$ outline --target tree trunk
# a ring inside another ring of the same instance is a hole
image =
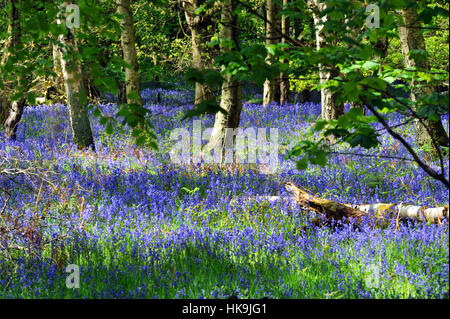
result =
[[[18,0],[10,0],[9,2],[11,6],[9,13],[9,24],[7,32],[8,38],[5,45],[3,49],[3,54],[1,62],[2,65],[6,64],[11,54],[10,50],[16,48],[21,42],[21,33],[20,14],[20,10],[18,6]]]
[[[358,35],[362,33],[365,30],[361,30],[360,26],[356,25],[352,28],[354,29],[349,29],[349,37],[351,37],[356,43],[358,40]],[[358,108],[361,109],[363,116],[366,112],[365,107],[360,101],[356,102],[352,101],[350,103],[350,109]],[[346,18],[346,23],[353,18],[353,16],[357,14],[357,10],[352,10],[352,12],[349,17]],[[355,48],[357,46],[353,44],[349,45],[349,49]],[[361,74],[362,77],[362,71],[359,69],[355,69],[355,72],[357,72]],[[356,5],[356,3],[353,4]]]
[[[373,204],[357,205],[343,204],[338,202],[317,197],[312,195],[290,182],[285,184],[285,188],[293,193],[295,200],[304,208],[315,212],[325,217],[325,225],[332,219],[337,220],[342,220],[347,223],[351,217],[356,224],[361,223],[363,217],[374,217],[378,224],[384,225],[393,218],[397,218],[397,223],[400,218],[409,219],[413,219],[435,223],[439,223],[445,219],[449,219],[449,206],[430,208],[424,206],[387,204],[381,203]]]
[[[405,66],[408,67],[415,67],[427,70],[431,69],[427,60],[416,61],[409,56],[410,52],[417,49],[426,50],[425,43],[420,27],[420,22],[418,18],[417,10],[414,8],[404,8],[401,12],[403,18],[404,26],[399,26],[399,35],[401,43]],[[423,122],[415,121],[416,138],[417,142],[420,146],[427,144],[432,145],[434,151],[431,153],[437,154],[436,144],[439,145],[444,146],[449,144],[449,138],[442,124],[441,120],[435,121],[426,118],[421,121]],[[412,101],[416,102],[421,96],[431,94],[433,88],[429,87],[414,87],[414,80],[410,87],[412,87],[410,96]]]
[[[50,100],[54,103],[61,103],[66,104],[64,93],[64,83],[62,70],[61,63],[61,51],[55,43],[52,47],[53,65],[53,71],[56,73],[56,77],[51,77],[50,79],[52,83],[51,87],[46,88],[45,97],[46,101]]]
[[[279,22],[277,18],[277,14],[279,9],[275,0],[266,0],[266,15],[267,19],[266,26],[266,45],[277,44],[280,40],[280,34],[276,31],[274,27],[278,26]],[[276,78],[266,80],[263,87],[263,105],[265,106],[272,102],[276,101],[280,102],[277,98],[277,94],[276,90],[279,83],[279,77],[274,77]],[[269,53],[266,58],[267,63],[271,65],[271,59],[273,58]]]
[[[288,104],[290,101],[290,85],[289,78],[288,74],[282,73],[280,75],[280,104]],[[282,43],[286,44],[286,37],[283,35],[289,35],[290,33],[290,19],[284,15],[283,15],[281,19]],[[286,6],[288,4],[288,0],[283,0],[283,6]],[[286,59],[282,59],[284,60],[282,62],[286,64],[290,62]],[[287,51],[287,49],[283,49],[283,51]]]
[[[227,128],[235,129],[239,126],[242,107],[241,95],[241,87],[240,82],[231,75],[225,75],[225,80],[222,85],[222,93],[220,106],[229,113],[226,115],[220,112],[216,113],[215,122],[209,143],[205,146],[205,151],[208,152],[213,149],[217,150],[220,149],[222,162],[225,160],[226,151],[233,147],[234,150],[234,132],[230,132]],[[222,6],[220,40],[220,48],[222,52],[228,52],[236,49],[236,44],[238,41],[238,19],[236,14],[232,14],[235,8],[235,0],[224,0]],[[229,43],[232,40],[234,48],[230,50]],[[228,143],[232,140],[232,146]]]
[[[16,135],[18,124],[21,120],[26,102],[26,97],[22,97],[21,99],[12,103],[8,118],[5,122],[5,134],[7,139],[11,139],[14,140],[16,139]]]
[[[334,219],[337,220],[343,220],[348,222],[350,218],[354,219],[358,224],[362,221],[362,217],[367,216],[367,213],[340,203],[333,201],[317,197],[310,194],[304,190],[298,187],[294,184],[290,182],[285,184],[285,188],[293,193],[297,202],[302,206],[324,216],[326,220]]]
[[[95,86],[93,82],[92,77],[86,70],[88,68],[82,68],[83,84],[83,85],[86,90],[86,94],[89,102],[92,103],[98,103],[101,98],[101,93],[99,89]]]
[[[78,49],[75,37],[73,31],[68,28],[66,35],[60,35],[60,41],[62,45],[61,60],[62,73],[63,73],[69,112],[69,116],[72,134],[74,143],[81,149],[91,146],[94,150],[94,143],[87,108],[87,99],[86,90],[83,84],[81,61],[77,60]],[[68,5],[68,3],[64,1],[64,7]],[[58,19],[58,25],[62,21]]]
[[[3,127],[9,114],[10,103],[4,95],[0,95],[0,123]],[[1,92],[0,94],[2,94]]]
[[[10,94],[1,92],[1,103],[2,107],[1,110],[2,121],[5,128],[5,135],[7,139],[15,139],[18,125],[22,117],[26,101],[25,93],[18,101],[10,101],[9,96]],[[8,28],[8,33],[9,37],[5,48],[4,55],[1,60],[2,65],[6,64],[11,54],[11,51],[18,50],[21,44],[21,27],[20,20],[21,16],[18,1],[14,0],[10,0],[11,9],[9,16],[10,24]],[[19,74],[18,79],[19,86],[23,79]]]
[[[326,9],[326,3],[320,2],[320,0],[309,0],[308,3],[311,9],[312,9],[315,27],[316,43],[317,51],[327,46],[326,40],[328,33],[324,27],[323,23],[327,22],[327,16],[320,17],[318,14]],[[321,115],[322,119],[327,120],[337,119],[340,116],[344,114],[344,105],[341,103],[336,103],[336,94],[332,92],[329,88],[323,88],[321,91],[321,100],[322,110]],[[339,69],[335,67],[327,67],[319,63],[319,69],[320,83],[322,84],[339,75]]]
[[[200,6],[204,4],[205,0],[191,0],[189,1],[183,2],[183,6],[187,23],[191,32],[192,46],[193,67],[199,71],[206,69],[211,68],[212,62],[211,50],[207,45],[212,36],[212,31],[207,28],[212,26],[211,12],[203,12],[200,14],[195,14],[195,12]],[[207,100],[214,101],[216,98],[214,92],[214,87],[207,84],[202,84],[197,82],[195,89],[195,105]]]
[[[127,103],[126,94],[126,88],[125,83],[121,82],[120,80],[116,79],[116,83],[118,88],[118,93],[117,100],[119,104],[125,104]]]
[[[118,10],[119,14],[124,16],[121,20],[121,26],[123,29],[121,35],[121,42],[124,61],[132,67],[130,68],[126,68],[125,73],[125,77],[127,101],[128,104],[135,104],[142,105],[142,101],[140,89],[136,48],[135,43],[135,35],[133,19],[131,8],[131,0],[117,0]],[[136,94],[137,98],[130,97],[130,93]]]

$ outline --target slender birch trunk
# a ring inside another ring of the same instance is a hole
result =
[[[280,40],[280,34],[275,28],[278,24],[277,14],[279,9],[277,5],[275,0],[266,0],[266,20],[267,18],[266,27],[266,45],[277,44]],[[266,80],[263,87],[263,105],[265,106],[272,102],[277,101],[277,87],[279,84],[279,77],[274,77],[276,78]],[[271,59],[274,57],[268,54],[266,58],[267,63],[271,65]]]
[[[326,9],[326,3],[320,2],[320,0],[309,0],[308,3],[313,13],[316,35],[316,44],[317,50],[327,47],[326,37],[328,33],[324,27],[323,23],[327,22],[327,16],[319,16],[319,13]],[[322,119],[327,120],[337,119],[340,116],[344,114],[344,107],[342,103],[336,103],[336,94],[332,93],[329,88],[323,88],[321,91],[321,100],[322,110],[321,115]],[[319,66],[320,83],[322,84],[333,78],[339,74],[339,69],[335,67],[327,67],[321,64]]]
[[[121,25],[123,29],[121,35],[121,42],[124,61],[132,67],[130,68],[126,68],[125,73],[125,77],[127,101],[128,104],[135,104],[142,105],[138,69],[138,65],[135,41],[135,34],[133,18],[131,7],[131,0],[117,0],[118,10],[119,14],[124,16],[121,20]],[[135,98],[130,97],[130,93],[135,93],[139,97]]]
[[[280,104],[284,104],[289,103],[290,96],[290,85],[289,78],[288,74],[282,73],[280,75]],[[282,35],[289,35],[290,33],[290,19],[284,15],[283,15],[281,19],[282,43],[286,43],[286,37]],[[287,0],[283,0],[283,6],[287,5],[289,1]],[[282,63],[288,63],[288,59],[283,59]],[[287,48],[282,50],[287,51]]]

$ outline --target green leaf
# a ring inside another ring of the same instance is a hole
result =
[[[298,170],[303,170],[307,168],[308,162],[307,158],[303,158],[301,159],[296,162],[296,166]]]
[[[147,138],[145,136],[141,136],[137,138],[136,141],[136,145],[139,146],[145,144]]]
[[[134,129],[132,133],[132,136],[135,137],[136,137],[142,134],[142,130],[138,129]]]
[[[35,105],[36,103],[36,97],[34,93],[30,92],[31,93],[28,93],[27,99],[29,104],[31,105]]]
[[[363,115],[363,110],[360,108],[353,108],[349,110],[345,115],[347,117],[351,120],[356,120],[358,117]]]
[[[138,116],[131,114],[126,117],[126,121],[129,126],[133,128],[136,127],[140,120],[140,118]]]
[[[385,91],[387,88],[387,83],[381,79],[376,77],[367,77],[363,79],[359,82],[359,83],[369,87],[370,88],[375,89],[381,91]]]
[[[379,69],[379,65],[380,66],[378,62],[376,61],[366,61],[362,66],[363,69],[370,70],[375,70]]]
[[[275,45],[268,45],[267,47],[266,45],[267,53],[271,55],[276,55],[275,49],[276,49]]]
[[[104,126],[108,121],[108,117],[104,117],[104,116],[100,118],[99,123]]]
[[[105,130],[108,135],[112,135],[114,131],[114,129],[111,123],[108,123]]]
[[[23,96],[24,94],[22,92],[18,92],[16,93],[12,96],[11,100],[16,101],[20,100]]]
[[[325,126],[328,122],[324,120],[317,120],[314,126],[314,131],[321,131]]]
[[[317,164],[323,167],[326,165],[327,161],[327,154],[323,151],[319,151],[315,154],[316,162]]]
[[[432,23],[431,22],[433,17],[435,13],[433,9],[434,8],[426,7],[419,15],[419,19],[425,23],[426,24]]]
[[[222,76],[219,71],[213,70],[208,70],[204,75],[204,83],[205,83],[211,86],[221,86],[224,80]]]
[[[95,110],[94,108],[93,115],[96,117],[100,117],[101,116],[101,112],[97,107]]]
[[[148,143],[150,144],[149,145],[152,149],[157,150],[159,149],[158,144],[156,142],[152,141]]]
[[[418,62],[422,61],[426,61],[428,56],[428,52],[426,50],[420,49],[414,49],[409,52],[409,57],[414,60]]]
[[[130,100],[134,101],[139,100],[140,97],[139,97],[138,93],[133,91],[134,92],[129,92],[131,93],[127,94],[127,98]]]
[[[199,83],[204,83],[204,81],[203,72],[197,69],[191,68],[186,71],[185,76],[186,81],[194,83],[196,82]]]

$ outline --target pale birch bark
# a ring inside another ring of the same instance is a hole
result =
[[[329,34],[324,27],[324,24],[327,20],[327,16],[319,16],[319,13],[326,9],[326,3],[320,2],[320,0],[309,0],[308,5],[313,13],[316,35],[316,47],[318,51],[328,46],[326,38]],[[329,88],[323,88],[321,91],[321,100],[322,110],[321,115],[322,119],[327,120],[337,119],[340,116],[344,114],[344,107],[342,103],[336,103],[336,94],[332,92]],[[319,68],[320,83],[322,84],[333,78],[339,74],[339,69],[335,67],[327,67],[321,64],[320,63]]]
[[[125,81],[127,100],[127,104],[135,104],[142,105],[142,101],[140,89],[137,55],[136,51],[134,23],[131,8],[131,0],[117,0],[118,9],[118,13],[124,16],[121,20],[121,26],[123,29],[121,35],[121,43],[124,61],[132,67],[125,69]],[[139,97],[135,100],[129,96],[133,92]]]
[[[280,104],[285,104],[290,102],[289,97],[290,99],[290,85],[289,78],[288,74],[282,73],[280,75]],[[290,19],[284,15],[283,15],[281,19],[281,24],[282,40],[281,38],[282,43],[286,44],[286,37],[283,35],[289,35],[290,33]],[[289,0],[283,0],[283,6],[286,6],[288,4]],[[286,58],[285,60],[284,58],[283,63],[287,63],[289,62]],[[287,51],[287,49],[283,49],[283,51]]]
[[[449,215],[449,206],[430,208],[423,206],[398,204],[387,204],[381,203],[358,205],[345,204],[338,202],[314,196],[303,189],[288,181],[285,185],[287,190],[292,192],[294,196],[294,200],[300,205],[306,209],[318,213],[327,219],[344,220],[348,222],[348,218],[352,218],[356,224],[361,223],[364,217],[373,217],[378,221],[384,223],[396,218],[398,222],[399,218],[410,218],[422,221],[426,221],[434,223],[440,223],[445,217],[448,221]]]
[[[274,26],[276,27],[279,21],[278,20],[277,15],[279,8],[275,0],[266,0],[266,20],[267,18],[266,27],[266,45],[276,44],[280,42],[280,36],[281,36]],[[279,85],[279,79],[280,78],[276,77],[272,79],[266,79],[263,86],[263,106],[265,106],[272,102],[277,101],[277,85]],[[268,64],[271,64],[271,59],[274,57],[268,54],[266,60]]]

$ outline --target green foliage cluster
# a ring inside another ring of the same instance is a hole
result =
[[[186,23],[183,11],[176,5],[169,1],[151,2],[153,1],[138,1],[133,5],[136,11],[134,16],[136,35],[136,43],[139,64],[141,69],[141,77],[143,81],[153,80],[157,76],[165,80],[173,76],[174,72],[180,74],[191,65],[191,52],[192,48],[189,36],[189,29]]]

